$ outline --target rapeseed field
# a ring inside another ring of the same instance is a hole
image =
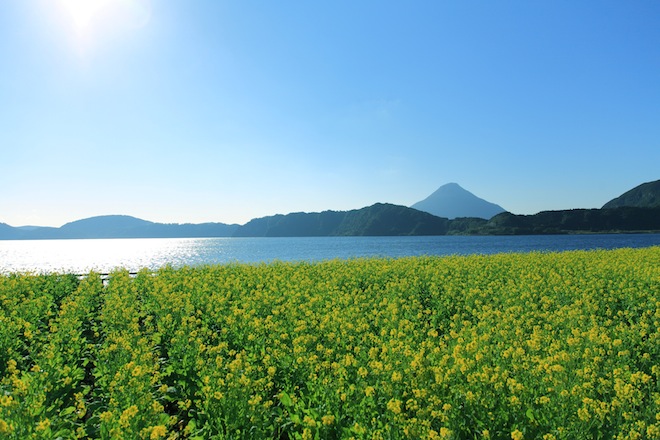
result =
[[[660,439],[660,247],[646,249],[456,257],[426,257],[248,265],[237,264],[142,271],[135,277],[117,269],[106,283],[94,272],[80,279],[70,274],[13,274],[0,276],[0,439],[108,438],[141,439],[579,439]]]

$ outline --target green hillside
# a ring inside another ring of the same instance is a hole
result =
[[[326,211],[318,213],[293,213],[285,215],[270,216],[252,220],[237,230],[234,236],[239,237],[276,237],[309,236],[389,236],[412,235],[443,235],[447,233],[448,225],[448,220],[407,207],[390,204],[377,203],[371,206],[360,209],[348,211]]]
[[[577,233],[647,232],[660,231],[660,207],[653,208],[621,207],[609,209],[581,209],[554,211],[545,211],[532,215],[517,215],[509,213],[503,213],[496,216],[476,230],[471,231],[476,234],[497,235],[558,234]]]
[[[645,208],[660,207],[660,180],[649,182],[642,184],[626,192],[620,196],[606,203],[603,207],[603,209],[608,209],[620,207],[636,207]]]

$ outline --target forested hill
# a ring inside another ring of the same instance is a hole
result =
[[[412,235],[443,235],[447,233],[449,219],[434,216],[408,207],[390,204],[377,203],[371,206],[360,209],[348,211],[326,211],[318,213],[293,213],[285,215],[278,215],[254,219],[238,229],[233,236],[240,237],[281,237],[304,236],[389,236]]]
[[[479,235],[519,235],[544,234],[597,233],[635,232],[660,232],[660,207],[652,208],[621,207],[609,209],[581,209],[554,211],[545,211],[532,215],[517,215],[507,212],[499,214],[488,221],[479,219],[457,219],[450,222],[448,234]]]
[[[607,209],[627,206],[634,207],[650,208],[655,207],[660,207],[660,180],[649,182],[642,184],[626,192],[620,196],[606,203],[603,207],[603,209]]]

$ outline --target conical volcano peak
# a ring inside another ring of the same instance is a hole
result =
[[[459,183],[450,182],[439,187],[433,194],[440,193],[440,194],[444,193],[449,194],[465,194],[474,195],[468,191],[458,184]]]
[[[427,212],[437,216],[444,217],[451,219],[461,217],[475,217],[489,219],[495,215],[506,210],[500,206],[482,199],[461,187],[458,183],[452,182],[443,185],[425,199],[412,205],[412,208]]]

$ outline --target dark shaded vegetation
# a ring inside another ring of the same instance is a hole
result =
[[[448,235],[483,235],[486,227],[489,222],[488,220],[482,218],[468,217],[458,218],[449,221],[448,230]]]
[[[593,233],[634,232],[655,232],[660,231],[660,208],[648,208],[623,207],[610,209],[583,209],[552,211],[545,211],[532,215],[515,215],[507,212],[497,215],[479,228],[473,228],[470,233],[484,235],[517,235],[540,234]]]
[[[286,215],[270,216],[252,220],[237,230],[234,236],[239,237],[281,237],[304,236],[389,236],[412,235],[445,235],[448,230],[448,220],[407,207],[389,204],[378,203],[371,206],[360,209],[348,211],[326,211],[319,213],[294,213]]]

